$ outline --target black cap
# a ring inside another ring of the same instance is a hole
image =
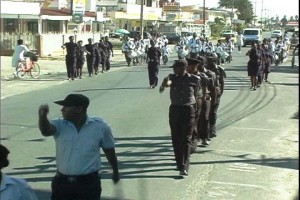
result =
[[[8,166],[9,163],[8,158],[8,154],[10,153],[8,149],[4,146],[1,144],[0,145],[0,169],[1,169]]]
[[[179,59],[181,60],[175,60],[173,66],[172,65],[173,69],[175,67],[182,67],[186,68],[188,65],[188,64],[187,60],[183,59]]]
[[[207,60],[211,60],[216,61],[217,60],[217,56],[213,53],[207,53],[206,58]]]
[[[188,65],[196,65],[201,63],[201,61],[197,59],[193,58],[186,58],[186,59],[188,63]]]
[[[57,104],[58,104],[58,105],[70,107],[77,106],[82,106],[86,108],[89,106],[89,98],[81,94],[70,94],[63,100],[53,102]]]

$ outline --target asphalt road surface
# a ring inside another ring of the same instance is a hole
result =
[[[110,72],[93,77],[71,82],[62,80],[54,76],[50,84],[44,86],[45,82],[26,81],[35,89],[4,96],[1,101],[1,142],[11,150],[10,157],[10,166],[3,171],[12,176],[25,178],[36,191],[40,199],[50,200],[51,180],[55,173],[55,148],[53,138],[46,138],[40,135],[37,126],[37,111],[40,104],[48,103],[50,107],[49,118],[61,117],[60,107],[52,102],[63,98],[69,93],[81,93],[87,95],[91,101],[89,109],[89,114],[103,117],[112,127],[116,139],[121,181],[115,186],[110,178],[111,171],[106,159],[102,158],[103,166],[101,170],[102,176],[102,199],[161,200],[292,200],[299,188],[298,180],[299,161],[298,114],[299,66],[291,68],[289,61],[273,68],[268,83],[264,83],[260,88],[255,91],[250,90],[250,83],[246,70],[246,64],[248,60],[244,53],[251,47],[242,48],[242,53],[238,54],[235,49],[233,63],[224,65],[227,73],[227,78],[225,82],[225,91],[221,101],[217,126],[217,137],[212,140],[209,146],[205,147],[199,146],[196,153],[191,156],[191,164],[188,177],[181,177],[176,170],[172,147],[168,122],[169,91],[159,94],[158,89],[149,89],[147,69],[145,65],[130,67],[118,67]],[[161,66],[159,74],[160,84],[163,77],[172,72],[169,61],[168,66]],[[14,90],[14,86],[0,89],[2,93],[9,94],[9,90]]]

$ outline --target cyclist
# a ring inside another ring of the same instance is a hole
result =
[[[15,69],[14,73],[13,74],[14,77],[17,77],[17,70],[19,62],[23,61],[27,58],[24,57],[24,53],[26,52],[30,52],[30,50],[23,44],[23,40],[22,39],[18,39],[17,42],[17,44],[14,51],[12,58],[12,67],[16,68]]]

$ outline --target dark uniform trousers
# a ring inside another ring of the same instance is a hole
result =
[[[68,78],[73,78],[75,77],[76,61],[77,60],[76,57],[66,56],[66,62],[67,70],[67,74]]]
[[[87,68],[89,75],[92,75],[93,73],[93,69],[95,61],[95,56],[92,56],[88,55],[86,56],[87,62]]]
[[[192,53],[191,51],[190,56],[190,58],[197,58],[198,54],[199,53]]]
[[[101,185],[101,181],[98,172],[96,172],[85,175],[74,176],[64,175],[59,172],[57,172],[57,173],[53,179],[51,184],[52,190],[51,200],[100,200],[102,190]]]
[[[110,56],[112,55],[108,54],[106,62],[106,69],[104,70],[109,71],[110,69],[111,64],[110,61]]]
[[[219,107],[220,102],[220,98],[222,97],[216,97],[216,99],[215,103],[211,103],[209,118],[209,124],[210,128],[209,133],[210,131],[210,136],[216,134],[216,127],[217,115],[217,111]]]
[[[157,86],[158,82],[158,75],[159,69],[159,65],[157,61],[149,61],[148,64],[148,73],[149,81],[149,85]]]
[[[199,117],[197,121],[197,126],[198,140],[201,139],[203,140],[209,138],[209,117],[211,105],[211,100],[207,99],[205,100],[203,100],[201,105],[201,109]]]
[[[193,147],[193,132],[195,125],[195,109],[194,105],[188,106],[180,106],[170,105],[169,110],[169,124],[171,129],[171,133],[173,148],[175,156],[176,163],[179,170],[183,169],[188,170],[189,166],[189,162],[190,152]]]

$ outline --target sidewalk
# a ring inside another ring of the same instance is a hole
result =
[[[43,89],[55,85],[66,83],[70,82],[66,80],[67,76],[65,61],[65,55],[58,55],[60,56],[39,58],[38,63],[40,66],[41,71],[39,79],[33,79],[30,77],[23,79],[15,79],[13,75],[14,69],[11,65],[12,61],[12,56],[1,56],[0,60],[1,78],[1,99],[3,99],[16,95],[29,92],[34,90]],[[114,50],[114,57],[111,57],[111,71],[117,70],[118,68],[126,66],[125,58],[121,51],[122,50]],[[83,70],[83,78],[87,78],[87,68],[85,63]]]
[[[41,71],[41,76],[48,74],[66,73],[65,59],[65,55],[58,55],[54,57],[47,57],[39,58],[38,63],[40,65]],[[1,68],[1,80],[5,82],[5,78],[12,77],[12,74],[14,71],[13,67],[11,66],[12,58],[11,56],[1,56]],[[116,66],[116,63],[121,62],[125,62],[125,58],[121,51],[122,50],[115,50],[114,53],[114,57],[111,57],[111,59],[112,67]],[[84,71],[86,71],[86,63],[85,63],[83,72]]]

